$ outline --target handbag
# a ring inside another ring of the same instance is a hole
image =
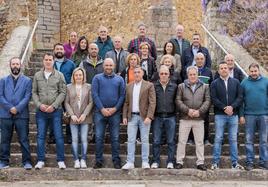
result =
[[[63,114],[62,121],[63,124],[68,125],[70,124],[71,117],[68,112],[64,112]]]

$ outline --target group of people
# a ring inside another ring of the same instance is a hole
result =
[[[209,144],[209,110],[212,103],[214,105],[215,121],[215,134],[211,169],[219,169],[224,130],[228,126],[228,137],[230,146],[231,168],[236,169],[245,169],[239,163],[237,144],[238,124],[245,124],[246,144],[246,169],[251,171],[254,167],[254,138],[256,126],[259,131],[259,167],[268,169],[267,133],[268,107],[268,79],[261,76],[258,64],[250,64],[249,69],[249,77],[245,78],[241,70],[235,67],[233,55],[227,54],[223,62],[219,63],[217,72],[213,80],[211,69],[211,59],[208,49],[200,45],[200,34],[194,33],[192,43],[183,38],[184,27],[179,24],[176,29],[176,36],[165,43],[162,57],[157,57],[156,48],[154,42],[146,36],[146,25],[140,24],[138,28],[139,36],[130,41],[127,50],[122,49],[122,37],[116,36],[112,39],[108,34],[107,28],[102,26],[98,29],[99,36],[95,43],[89,43],[86,37],[82,36],[78,40],[76,31],[70,34],[70,41],[65,44],[58,43],[54,45],[53,53],[46,53],[43,58],[43,68],[34,75],[33,81],[21,73],[21,66],[20,59],[16,57],[12,58],[9,62],[11,73],[0,80],[0,124],[1,130],[0,169],[9,168],[11,138],[15,127],[22,152],[22,164],[25,169],[32,169],[28,135],[29,129],[29,117],[28,104],[31,97],[36,107],[37,145],[37,162],[34,169],[42,169],[45,165],[45,141],[48,128],[55,140],[58,168],[66,169],[64,154],[64,139],[62,125],[62,118],[65,111],[70,117],[70,122],[66,126],[67,143],[71,143],[75,168],[87,168],[88,131],[94,123],[95,149],[95,169],[104,167],[104,143],[106,127],[108,126],[112,151],[112,159],[114,168],[127,170],[135,168],[135,153],[137,133],[140,132],[142,168],[147,169],[155,169],[160,167],[160,149],[163,142],[167,144],[167,158],[166,165],[168,169],[183,168],[187,143],[194,143],[196,147],[196,168],[203,171],[208,170],[205,164],[204,149],[205,144]],[[120,155],[120,123],[127,126],[127,161],[122,167]],[[149,139],[150,129],[153,135],[152,150],[152,161],[149,161],[150,152]],[[177,148],[176,153],[176,123],[179,123]],[[79,152],[79,140],[82,144]],[[179,121],[176,119],[179,113]]]

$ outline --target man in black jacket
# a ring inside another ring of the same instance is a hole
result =
[[[160,162],[160,149],[162,133],[166,132],[167,143],[168,147],[168,151],[167,168],[169,169],[173,169],[175,160],[174,156],[175,154],[175,145],[176,123],[176,117],[175,110],[176,112],[175,100],[177,92],[177,85],[169,81],[169,77],[170,73],[168,67],[162,64],[159,71],[159,79],[154,85],[156,93],[156,103],[155,118],[153,122],[153,162],[151,166],[152,170],[153,169],[159,168]]]
[[[206,48],[202,46],[201,47],[201,43],[200,34],[197,33],[193,34],[193,38],[192,45],[184,51],[181,58],[182,66],[182,73],[183,79],[186,79],[186,71],[187,67],[194,65],[196,65],[196,63],[194,57],[196,54],[200,52],[204,54],[205,58],[205,67],[209,68],[210,70],[212,64],[210,54],[207,48]]]
[[[243,169],[243,167],[238,164],[238,152],[237,143],[238,121],[238,112],[242,102],[243,97],[243,93],[242,89],[238,80],[230,77],[229,74],[229,70],[228,66],[226,62],[221,62],[219,65],[219,70],[218,70],[220,77],[212,82],[211,87],[211,99],[213,103],[214,107],[215,119],[215,135],[213,151],[213,159],[211,169],[218,169],[220,160],[221,150],[225,126],[228,125],[228,136],[230,147],[230,154],[232,166],[233,169]]]
[[[244,78],[244,74],[243,73],[239,68],[235,67],[234,60],[234,56],[231,54],[227,54],[224,59],[224,60],[227,64],[229,69],[229,75],[230,77],[238,79],[240,83],[241,83]],[[219,78],[220,76],[218,72],[216,72],[215,77],[215,79]]]

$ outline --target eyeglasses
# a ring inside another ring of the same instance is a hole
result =
[[[169,73],[160,73],[160,75],[169,75]]]

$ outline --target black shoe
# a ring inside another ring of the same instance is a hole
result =
[[[114,168],[117,169],[121,169],[121,163],[119,162],[115,162],[114,164]]]
[[[245,168],[247,171],[250,171],[254,169],[253,164],[247,164]]]
[[[49,137],[47,141],[48,144],[55,144],[56,142],[55,137]]]
[[[98,163],[97,161],[93,167],[94,169],[98,169],[103,168],[103,163],[99,162]]]
[[[262,169],[268,170],[268,162],[266,163],[259,164],[259,168]]]
[[[207,168],[204,164],[201,164],[197,165],[197,167],[198,170],[206,171],[207,169]]]
[[[175,168],[178,169],[182,169],[183,167],[183,165],[179,163],[177,163]]]

